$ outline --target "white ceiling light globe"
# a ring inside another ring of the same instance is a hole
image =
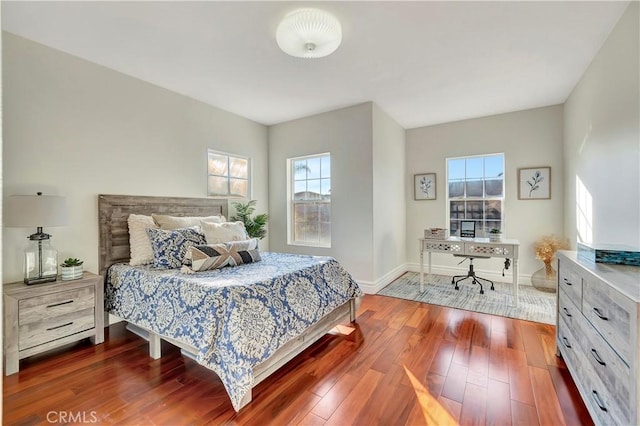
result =
[[[302,58],[320,58],[331,54],[338,48],[342,39],[342,32],[340,23],[334,16],[322,10],[313,8],[303,8],[288,13],[279,24],[276,31],[276,39],[279,46],[284,52],[292,56]]]

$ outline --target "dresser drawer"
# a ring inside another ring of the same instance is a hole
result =
[[[609,344],[629,366],[633,360],[631,356],[632,350],[632,322],[637,318],[636,314],[637,305],[611,287],[592,277],[586,277],[583,281],[584,286],[582,312],[602,336],[607,340]]]
[[[582,317],[582,321],[574,321],[577,326],[576,335],[580,335],[579,343],[583,353],[595,374],[606,390],[606,394],[614,411],[622,424],[630,424],[632,406],[635,402],[634,386],[632,372],[628,365],[618,356],[604,339],[587,320]]]
[[[57,317],[70,313],[80,311],[95,306],[95,290],[94,286],[88,286],[82,288],[57,292],[35,297],[27,298],[19,301],[18,308],[19,312],[18,317],[19,326]]]
[[[570,297],[566,292],[564,288],[560,288],[558,291],[558,314],[572,329],[575,328],[574,322],[578,320],[583,317],[581,311],[581,307],[574,304]]]
[[[581,364],[578,361],[578,353],[581,349],[579,343],[572,330],[573,328],[561,317],[558,322],[557,331],[557,341],[556,343],[567,365],[572,365],[574,369]]]
[[[598,425],[608,426],[619,425],[623,426],[631,424],[628,421],[624,420],[616,404],[615,398],[609,393],[604,385],[595,377],[591,376],[585,378],[584,383],[586,389],[584,393],[585,397],[585,402],[588,407],[590,412],[594,418],[594,422]]]
[[[589,347],[586,337],[582,334],[583,328],[589,326],[583,316],[581,321],[576,319],[573,326],[569,326],[562,317],[558,320],[557,339],[557,345],[573,377],[580,378],[575,382],[596,424],[601,425],[629,425],[629,411],[625,409],[613,392],[603,382],[588,357],[585,346]]]
[[[582,304],[582,278],[573,264],[572,264],[560,259],[558,261],[558,288],[564,290],[575,305],[581,308]]]
[[[90,329],[95,328],[95,317],[94,306],[78,311],[71,312],[63,315],[59,315],[53,318],[47,318],[40,321],[32,322],[19,326],[19,342],[18,347],[20,351],[27,349]]]

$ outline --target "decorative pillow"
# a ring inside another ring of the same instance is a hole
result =
[[[227,242],[247,240],[249,238],[245,229],[244,223],[240,221],[234,222],[213,223],[205,222],[201,223],[202,230],[206,238],[207,244],[218,244]]]
[[[207,244],[204,236],[196,226],[192,228],[181,228],[173,230],[164,230],[151,228],[147,229],[153,253],[153,266],[159,268],[171,269],[172,268],[180,268],[183,263],[187,251],[190,246]]]
[[[191,268],[183,267],[184,272],[188,272],[202,271],[216,269],[228,266],[236,266],[260,261],[261,259],[258,248],[258,240],[254,238],[249,240],[229,242],[220,244],[204,245],[195,245],[188,248],[185,258],[187,261],[191,261]]]
[[[162,229],[168,230],[198,226],[200,226],[202,221],[206,222],[221,223],[226,221],[225,217],[221,215],[202,217],[182,217],[157,214],[152,214],[152,217],[156,224]]]
[[[151,228],[158,228],[152,217],[147,215],[130,214],[127,221],[129,230],[130,260],[130,265],[134,266],[139,265],[148,264],[153,262],[153,253],[150,241],[146,229]]]

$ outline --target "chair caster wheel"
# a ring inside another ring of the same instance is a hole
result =
[[[457,286],[453,287],[457,290],[459,290],[459,286]]]
[[[480,294],[484,294],[484,290],[481,289],[480,292]]]

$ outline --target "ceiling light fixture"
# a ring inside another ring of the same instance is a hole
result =
[[[278,45],[284,52],[292,56],[302,58],[318,58],[330,55],[337,49],[342,40],[342,32],[340,22],[332,15],[322,10],[313,8],[303,8],[291,12],[286,15],[277,27],[276,38]]]

